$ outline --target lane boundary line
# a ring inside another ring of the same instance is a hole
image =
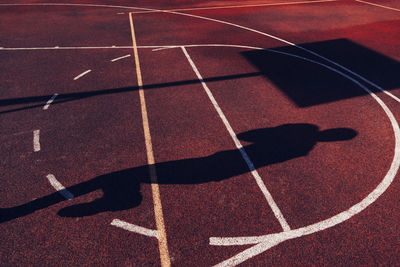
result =
[[[137,78],[138,80],[139,94],[141,106],[142,119],[144,132],[147,156],[147,161],[148,161],[152,192],[156,224],[157,228],[159,249],[160,254],[161,266],[166,267],[171,266],[167,242],[167,238],[162,208],[159,186],[156,172],[154,156],[151,139],[148,116],[147,111],[145,98],[144,94],[142,78],[139,59],[132,14],[133,13],[129,13],[130,24],[136,70]]]
[[[230,124],[210,90],[201,75],[195,64],[188,53],[184,46],[180,48],[183,52],[192,68],[202,85],[209,98],[229,133],[237,148],[240,152],[257,184],[267,201],[275,216],[279,222],[284,231],[285,232],[291,230],[289,225],[284,217],[282,213],[262,179],[258,173],[251,160],[247,154],[244,148],[238,139],[236,134],[232,128]]]

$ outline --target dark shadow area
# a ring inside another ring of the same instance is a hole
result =
[[[136,86],[131,87],[120,88],[110,89],[106,89],[94,91],[80,92],[73,93],[59,94],[55,100],[52,104],[53,105],[59,104],[67,102],[79,100],[92,97],[106,95],[130,92],[131,91],[135,91],[140,88]],[[29,104],[28,106],[20,107],[3,111],[0,111],[0,114],[10,113],[13,112],[30,109],[34,108],[43,107],[48,100],[53,96],[51,95],[46,95],[42,96],[35,96],[18,98],[6,99],[0,99],[0,106],[9,106],[18,105]],[[189,80],[172,82],[153,84],[144,85],[143,88],[144,90],[151,89],[163,88],[202,83],[197,79],[192,79],[194,80]],[[203,82],[214,82],[218,81],[231,80],[253,77],[263,75],[259,72],[252,72],[254,73],[249,73],[233,75],[205,78]]]
[[[281,90],[299,107],[305,107],[317,105],[365,95],[367,94],[364,90],[345,78],[332,71],[313,63],[290,56],[277,53],[267,49],[268,50],[255,50],[243,52],[242,55],[254,65],[273,83]],[[397,61],[375,51],[346,39],[338,39],[326,41],[303,44],[298,45],[315,52],[338,63],[356,73],[373,82],[386,90],[394,89],[400,87],[400,65]],[[273,50],[298,55],[321,62],[337,69],[340,69],[311,54],[301,50],[297,47],[291,46],[286,46],[272,49]]]
[[[250,143],[243,147],[252,161],[256,169],[265,166],[286,161],[307,155],[318,142],[333,142],[353,139],[358,133],[350,128],[337,128],[320,131],[317,125],[309,124],[286,124],[272,128],[266,128],[253,130],[239,134],[238,138]],[[103,196],[91,202],[78,204],[61,209],[58,214],[64,217],[77,217],[88,216],[107,211],[118,211],[137,207],[141,202],[140,183],[151,183],[148,164],[99,176],[79,184],[66,188],[76,197],[98,190],[103,191]],[[243,159],[239,150],[235,149],[219,152],[205,157],[186,159],[158,163],[154,165],[156,170],[159,184],[197,184],[211,182],[216,182],[249,172],[249,168]],[[65,200],[58,192],[51,194],[19,206],[0,209],[0,223],[30,214]]]

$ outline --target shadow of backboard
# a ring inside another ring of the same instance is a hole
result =
[[[261,71],[265,77],[273,83],[281,90],[299,107],[306,107],[333,102],[364,95],[367,93],[349,80],[326,68],[306,61],[298,58],[273,52],[269,50],[255,50],[243,52],[242,55]],[[302,44],[300,46],[320,54],[334,61],[373,82],[386,90],[394,89],[400,87],[400,65],[397,61],[370,49],[346,39],[332,40],[312,43]],[[327,64],[323,60],[305,52],[294,46],[287,46],[271,49],[276,51],[298,55]]]

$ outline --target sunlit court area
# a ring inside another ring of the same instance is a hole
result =
[[[400,1],[396,0],[173,0],[169,1],[87,0],[38,1],[34,0],[0,0],[0,266],[375,266],[400,266],[400,127]]]

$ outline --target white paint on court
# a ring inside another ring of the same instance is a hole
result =
[[[55,93],[46,103],[43,108],[43,110],[47,110],[53,102],[58,95],[58,93]]]
[[[111,225],[121,228],[128,231],[143,235],[150,237],[154,237],[158,239],[158,232],[155,230],[153,230],[136,225],[129,223],[126,222],[118,219],[114,219],[111,223]]]
[[[77,80],[84,76],[90,72],[92,71],[90,70],[88,70],[76,76],[73,80]]]
[[[53,174],[49,174],[46,176],[48,180],[53,187],[60,194],[66,199],[69,200],[74,198],[74,195],[65,188],[56,178]]]
[[[33,148],[34,152],[39,152],[41,150],[40,141],[40,130],[34,130],[33,133]]]
[[[126,58],[130,57],[132,55],[129,54],[124,56],[123,56],[116,58],[115,58],[109,61],[113,62]]]

